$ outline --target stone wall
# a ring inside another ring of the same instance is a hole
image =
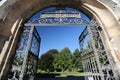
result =
[[[115,15],[118,20],[120,19],[120,0],[98,0],[100,1],[106,5],[109,9],[110,10],[111,10],[114,15]]]
[[[10,42],[9,46],[6,48],[11,48],[13,50],[9,51],[9,54],[13,54],[14,50],[14,47],[16,43],[12,41],[17,40],[18,35],[17,37],[13,36],[16,34],[14,34],[18,26],[19,24],[19,26],[23,25],[24,22],[29,19],[32,15],[38,11],[48,7],[57,6],[64,6],[71,7],[82,11],[87,15],[92,18],[93,16],[91,17],[91,13],[96,18],[100,24],[101,27],[103,28],[105,36],[105,40],[109,47],[110,52],[116,62],[117,63],[118,63],[116,59],[116,54],[120,55],[119,50],[120,46],[116,45],[119,44],[120,44],[120,31],[119,27],[118,22],[120,16],[119,13],[120,13],[119,4],[116,3],[116,0],[8,0],[5,2],[1,4],[4,4],[0,6],[0,47],[0,48],[4,47],[2,48],[5,49],[5,47],[1,46],[2,45],[7,41],[11,42],[14,44],[12,47]],[[3,71],[4,76],[8,75],[6,73],[10,70],[6,70],[7,67],[11,65],[10,64],[9,60],[12,59],[8,54],[8,51],[2,51],[7,53],[3,53],[0,56],[6,56],[8,57],[8,61],[3,61],[7,59],[3,58],[5,59],[2,61],[4,65],[5,62],[6,64]],[[116,48],[118,51],[119,52],[116,52]],[[120,69],[120,67],[117,68]],[[19,22],[22,21],[21,23]],[[11,36],[11,40],[10,38]],[[1,49],[0,50],[1,52]]]
[[[1,1],[0,2],[0,19],[4,20],[5,19],[7,15],[10,11],[11,10],[13,5],[18,1],[20,0],[3,0]]]

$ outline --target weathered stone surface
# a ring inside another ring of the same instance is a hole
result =
[[[120,18],[120,9],[118,4],[113,3],[113,1],[115,2],[115,0],[82,0],[7,0],[4,4],[0,6],[0,20],[1,18],[0,25],[0,53],[2,49],[5,41],[10,39],[9,38],[11,35],[14,39],[14,34],[16,30],[19,25],[23,25],[32,15],[40,10],[44,9],[45,8],[56,6],[62,6],[74,8],[79,10],[83,12],[89,17],[92,19],[94,16],[103,29],[105,36],[104,35],[106,43],[108,43],[107,46],[109,46],[109,50],[111,51],[111,55],[113,56],[115,61],[117,64],[118,65],[120,65],[120,64],[116,62],[118,57],[114,57],[116,56],[116,54],[120,54],[120,53],[117,53],[116,53],[116,49],[118,49],[118,52],[120,51],[120,46],[116,45],[119,43],[120,43],[120,38],[117,37],[120,35],[120,31],[119,26],[118,27],[120,21],[118,21]],[[8,66],[9,68],[10,64],[10,63],[6,65],[6,67]],[[9,51],[12,52],[9,54],[13,54],[14,50],[13,51]],[[12,42],[13,38],[9,41]],[[8,48],[12,47],[13,46],[8,46]],[[5,61],[1,61],[4,63],[5,63]],[[5,74],[6,72],[10,70],[6,70]],[[16,44],[12,45],[15,46],[16,46]],[[7,55],[7,53],[3,54],[6,55]],[[12,43],[8,44],[11,45],[11,44]],[[22,21],[20,20],[23,19]],[[13,49],[15,49],[14,47]],[[6,50],[8,50],[7,48]],[[120,68],[119,66],[118,68]],[[20,21],[22,22],[19,22]]]

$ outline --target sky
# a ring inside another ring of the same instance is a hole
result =
[[[47,27],[43,26],[45,27],[36,27],[41,38],[40,53],[40,55],[51,49],[57,49],[59,51],[63,49],[64,47],[68,47],[71,51],[71,52],[75,52],[73,51],[78,48],[79,50],[79,43],[78,39],[80,35],[80,34],[84,28],[85,27],[79,27],[71,26],[73,27],[66,26],[68,27],[64,26],[53,26],[55,27],[51,26]]]
[[[79,47],[79,43],[78,39],[82,31],[85,27],[81,26],[83,27],[79,26],[40,26],[36,27],[36,28],[41,38],[40,50],[39,54],[41,55],[47,52],[48,50],[53,49],[58,49],[56,50],[60,51],[64,48],[67,47],[72,51],[70,52],[74,52],[74,50],[78,48],[79,49],[80,49]],[[48,8],[41,11],[40,11],[33,16],[31,18],[29,21],[35,19],[40,18],[41,13],[47,11],[51,11],[55,9],[55,7],[51,7],[53,8]],[[89,22],[89,18],[82,13],[81,12],[81,17],[87,19]],[[66,10],[74,11],[76,12],[80,12],[76,10],[71,8],[66,8]]]

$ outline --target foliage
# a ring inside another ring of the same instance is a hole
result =
[[[76,49],[73,54],[74,60],[73,58],[73,63],[76,70],[78,71],[83,70],[82,64],[81,53],[79,50],[80,49]]]
[[[73,62],[73,57],[70,50],[68,49],[70,48],[64,47],[66,48],[62,49],[60,53],[56,56],[53,64],[55,69],[58,71],[68,71],[66,70],[71,71],[73,67],[72,60]]]
[[[54,71],[61,72],[62,71],[63,72],[77,70],[75,71],[79,71],[83,70],[82,66],[81,53],[79,50],[80,49],[76,49],[73,54],[71,52],[68,47],[66,47],[59,52],[58,51],[54,49],[50,50],[44,54],[43,54],[39,60],[39,64],[37,65],[39,65],[39,69],[42,71],[53,72]]]
[[[59,52],[55,49],[53,49],[48,51],[44,54],[43,54],[39,60],[38,65],[39,65],[39,69],[52,72],[53,70],[54,72],[54,68],[53,63],[55,57],[58,53]]]

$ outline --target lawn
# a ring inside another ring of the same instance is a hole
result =
[[[82,72],[60,72],[60,76],[56,76],[58,77],[62,77],[73,76],[84,76],[84,73]]]
[[[48,77],[54,77],[52,76],[57,77],[67,77],[80,76],[84,76],[84,73],[82,72],[74,72],[76,71],[69,72],[65,71],[67,72],[48,72],[50,73],[43,71],[39,70],[37,71],[41,76],[45,76],[46,75]]]

